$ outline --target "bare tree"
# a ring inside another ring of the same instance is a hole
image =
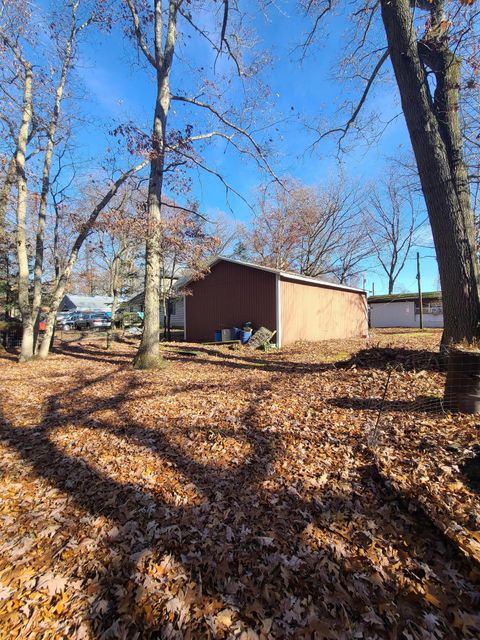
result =
[[[361,273],[364,272],[366,260],[374,254],[374,247],[371,241],[370,221],[366,215],[361,214],[346,228],[342,238],[341,244],[332,265],[332,272],[340,284],[347,284],[351,285],[359,280]]]
[[[94,20],[95,14],[93,9],[84,20],[79,21],[80,0],[73,0],[68,6],[70,12],[65,33],[62,24],[52,22],[52,46],[56,47],[60,67],[52,101],[42,112],[44,141],[43,158],[36,230],[33,271],[33,291],[30,297],[30,273],[27,241],[26,218],[28,196],[26,170],[27,148],[32,136],[33,126],[34,72],[39,74],[38,65],[33,65],[24,52],[29,49],[15,29],[8,29],[3,24],[0,28],[0,34],[6,48],[10,50],[15,61],[21,69],[23,81],[23,97],[20,121],[15,147],[15,158],[17,193],[16,220],[17,247],[19,268],[18,283],[18,296],[23,326],[22,346],[20,356],[21,361],[27,360],[34,356],[36,348],[36,329],[42,298],[42,282],[44,263],[45,230],[48,198],[50,193],[51,171],[55,145],[58,144],[58,132],[60,121],[61,108],[68,76],[73,63],[76,44],[80,32]],[[17,16],[20,9],[15,6]],[[8,187],[8,173],[6,183]]]
[[[57,312],[73,269],[77,260],[80,249],[88,236],[91,232],[99,216],[109,204],[117,195],[124,184],[147,165],[149,161],[145,160],[137,165],[123,172],[116,180],[112,181],[111,186],[93,207],[88,216],[81,226],[70,251],[64,268],[55,284],[51,299],[50,306],[47,318],[45,333],[38,352],[39,357],[43,359],[47,357],[50,350],[52,338],[55,326]]]
[[[244,244],[251,259],[262,264],[276,268],[295,271],[311,277],[328,276],[344,283],[359,273],[363,261],[373,252],[367,226],[362,210],[363,195],[358,188],[346,185],[344,181],[337,181],[317,188],[307,187],[297,182],[284,180],[287,189],[276,188],[272,197],[263,196],[259,204],[259,212],[254,221],[251,231],[244,233]]]
[[[26,229],[27,202],[28,198],[25,164],[27,146],[32,117],[32,90],[33,76],[32,65],[23,55],[18,45],[6,40],[11,47],[16,59],[23,70],[23,95],[21,120],[16,141],[15,159],[17,194],[16,217],[16,236],[18,260],[18,300],[23,322],[23,334],[20,360],[27,359],[33,355],[34,343],[34,330],[35,320],[32,316],[29,297],[29,268]]]
[[[410,192],[401,189],[392,174],[383,184],[383,189],[374,188],[369,200],[369,211],[370,221],[369,235],[378,261],[388,280],[388,293],[392,294],[398,277],[403,269],[409,256],[413,241],[417,223],[414,205]]]
[[[249,133],[252,123],[248,110],[223,108],[220,96],[226,92],[222,89],[217,91],[213,82],[200,82],[198,93],[189,96],[182,88],[181,79],[176,75],[177,91],[171,89],[171,73],[175,60],[181,60],[190,74],[196,62],[185,49],[189,37],[199,38],[213,50],[217,58],[229,60],[232,68],[241,75],[244,86],[255,64],[249,70],[244,63],[241,50],[244,28],[240,11],[237,5],[226,0],[218,3],[206,3],[202,0],[154,0],[152,10],[139,0],[126,0],[129,11],[129,32],[133,37],[148,66],[154,71],[156,82],[156,94],[151,135],[137,134],[136,143],[144,143],[149,147],[151,160],[148,192],[145,285],[145,315],[143,337],[134,363],[138,367],[146,368],[157,365],[159,357],[161,249],[161,233],[162,203],[166,180],[170,177],[178,182],[178,172],[193,166],[219,179],[228,193],[237,193],[216,168],[208,166],[199,154],[197,145],[220,138],[230,148],[253,159],[266,170],[273,174],[263,149]],[[172,101],[177,102],[179,109],[186,108],[201,114],[202,129],[194,133],[192,124],[187,121],[182,130],[170,126],[169,120]],[[205,5],[210,10],[218,28],[218,35],[205,26]],[[181,43],[183,56],[175,58],[180,34],[188,37]],[[220,15],[214,10],[221,6]]]
[[[254,218],[251,230],[245,231],[243,241],[248,255],[253,261],[273,268],[287,270],[295,270],[297,262],[298,248],[302,235],[302,226],[299,214],[299,209],[296,205],[295,197],[292,193],[294,186],[292,182],[286,189],[276,186],[271,197],[265,188],[258,204],[258,213]]]
[[[362,222],[362,204],[363,196],[357,188],[339,180],[315,190],[301,190],[296,196],[302,231],[297,260],[300,273],[315,277],[326,275],[333,276],[344,282],[354,275],[363,259],[371,253],[370,243]]]
[[[133,293],[131,284],[138,281],[138,259],[144,243],[144,217],[139,214],[135,197],[137,191],[127,186],[123,191],[116,205],[105,211],[95,226],[93,244],[95,248],[95,253],[99,256],[101,269],[107,276],[107,290],[112,299],[111,311],[113,324],[119,304],[121,295]],[[110,339],[106,345],[110,348]]]
[[[354,26],[348,60],[371,66],[357,75],[357,81],[363,76],[363,88],[345,123],[321,134],[319,139],[335,132],[341,140],[358,126],[358,119],[374,84],[390,59],[401,100],[401,104],[411,141],[432,230],[442,286],[444,314],[444,343],[472,341],[480,334],[480,280],[468,173],[464,158],[462,131],[459,116],[459,107],[462,96],[462,63],[464,78],[478,63],[475,19],[479,16],[475,3],[469,0],[460,0],[447,4],[446,0],[393,0],[365,0],[357,3],[350,11]],[[304,0],[303,5],[313,17],[312,28],[304,44],[309,46],[323,18],[336,4],[330,0]],[[379,40],[382,28],[387,41],[383,47]]]

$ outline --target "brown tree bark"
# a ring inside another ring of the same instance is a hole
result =
[[[441,32],[443,2],[436,0],[432,3],[432,25],[424,40],[418,40],[409,0],[381,0],[382,19],[386,32],[390,56],[401,98],[402,107],[413,148],[430,221],[438,262],[443,297],[444,317],[444,344],[472,341],[479,336],[480,304],[479,269],[476,250],[473,212],[471,208],[467,173],[463,158],[462,143],[458,114],[460,71],[460,61],[449,47],[447,38]],[[431,95],[427,77],[427,69],[434,73],[436,80],[435,94]]]
[[[12,188],[15,182],[16,171],[15,154],[13,154],[9,162],[8,167],[2,187],[0,191],[0,220],[1,232],[4,228],[6,215]]]
[[[110,296],[112,297],[111,316],[111,325],[107,332],[107,349],[110,349],[112,343],[115,317],[118,306],[120,273],[122,248],[120,253],[115,256],[112,264],[112,268],[110,292]]]
[[[152,156],[150,170],[147,207],[147,226],[145,280],[144,329],[138,352],[134,360],[134,365],[139,368],[149,368],[158,366],[160,359],[159,339],[160,335],[160,282],[161,260],[161,238],[160,234],[161,210],[167,130],[167,121],[171,100],[169,81],[176,39],[177,15],[181,0],[169,0],[167,33],[164,46],[162,40],[162,0],[155,0],[154,25],[154,36],[155,50],[154,55],[144,50],[146,46],[138,27],[137,41],[155,70],[157,83],[157,91],[152,132]],[[136,14],[133,2],[129,0],[134,26],[136,23]]]

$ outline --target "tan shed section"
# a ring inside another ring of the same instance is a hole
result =
[[[287,345],[300,340],[313,341],[368,336],[368,322],[366,296],[361,293],[313,283],[301,282],[296,279],[290,280],[282,276],[279,283],[280,291],[280,313],[281,341],[282,345]]]

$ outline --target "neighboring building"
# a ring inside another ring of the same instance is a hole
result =
[[[174,299],[169,300],[170,312],[170,327],[184,329],[184,302],[183,295]],[[144,312],[144,292],[142,292],[137,294],[122,304],[122,310],[132,312]],[[165,311],[163,303],[162,301],[160,305],[161,326],[164,327],[165,315]]]
[[[232,327],[241,327],[244,322],[252,322],[254,329],[263,326],[276,331],[277,346],[287,345],[300,340],[316,341],[339,338],[366,337],[368,332],[366,293],[362,290],[228,258],[218,257],[210,265],[210,271],[203,279],[182,283],[190,294],[185,296],[185,339],[192,342],[213,341],[215,330]]]
[[[112,306],[113,298],[109,296],[97,296],[75,295],[68,294],[64,296],[60,305],[59,312],[74,311],[90,312],[99,311],[110,312]]]
[[[368,298],[370,318],[370,326],[375,328],[400,327],[420,327],[420,320],[419,301],[418,294],[408,293],[404,294],[378,295]],[[423,318],[423,327],[428,328],[443,328],[443,312],[441,292],[427,292],[422,294]]]

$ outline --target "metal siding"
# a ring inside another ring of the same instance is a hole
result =
[[[298,283],[282,277],[281,284],[281,310],[282,344],[287,345],[300,340],[316,341],[330,339],[336,339],[367,336],[368,326],[366,308],[366,299],[364,294],[337,289],[328,288],[321,285]]]
[[[214,341],[214,330],[238,326],[247,321],[252,322],[255,328],[264,326],[272,330],[276,330],[275,274],[221,260],[203,279],[191,283],[188,287],[191,294],[185,296],[186,339],[191,342],[202,341]]]

